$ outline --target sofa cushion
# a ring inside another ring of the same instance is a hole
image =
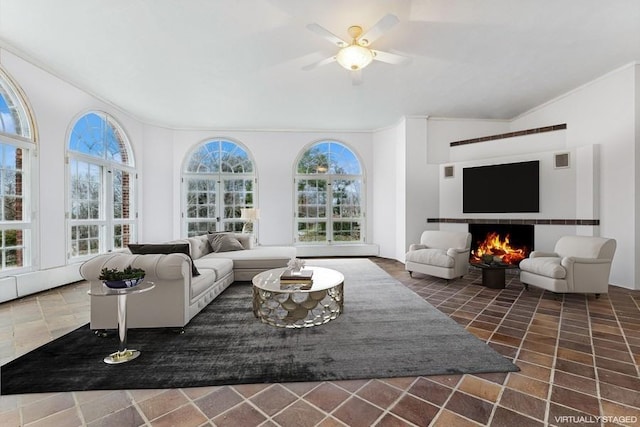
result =
[[[220,253],[213,252],[204,256],[204,258],[227,258],[232,260],[234,264],[233,269],[256,269],[267,270],[273,268],[284,267],[291,258],[295,258],[297,250],[293,247],[277,246],[258,246],[253,249],[249,250]]]
[[[211,248],[206,234],[200,235],[191,237],[187,239],[190,246],[190,251],[191,257],[195,260],[211,252]]]
[[[235,233],[234,236],[242,245],[244,249],[253,249],[254,247],[254,238],[253,234],[247,233]]]
[[[142,255],[147,254],[160,254],[183,253],[189,256],[191,260],[192,276],[198,276],[199,273],[191,257],[188,243],[170,243],[166,244],[129,244],[128,247],[132,254],[138,254]]]
[[[210,269],[202,269],[201,274],[197,277],[192,277],[191,281],[190,294],[190,298],[193,299],[200,295],[212,286],[219,278],[214,270]]]
[[[538,257],[534,258],[527,258],[521,261],[519,265],[520,270],[525,271],[547,277],[557,279],[562,279],[566,278],[566,270],[561,264],[561,258],[557,257]]]
[[[228,258],[214,258],[205,256],[194,261],[199,270],[206,269],[213,270],[215,273],[215,279],[216,281],[233,271],[233,261]]]
[[[415,263],[426,264],[446,268],[450,268],[454,267],[455,262],[454,258],[448,256],[446,250],[440,249],[419,249],[417,250],[408,252],[406,255],[406,261],[417,262]]]
[[[233,233],[225,232],[221,232],[217,233],[212,233],[207,235],[209,243],[211,247],[213,252],[229,252],[233,251],[244,250],[244,248],[240,242],[236,238]]]

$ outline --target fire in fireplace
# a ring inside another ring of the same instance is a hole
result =
[[[534,237],[534,226],[526,224],[469,224],[469,230],[472,235],[472,244],[471,248],[470,261],[479,263],[482,262],[486,263],[488,259],[507,264],[518,265],[521,260],[527,257],[533,249]]]

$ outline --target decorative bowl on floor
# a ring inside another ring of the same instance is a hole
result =
[[[103,282],[105,286],[114,289],[118,289],[134,287],[138,285],[144,281],[144,277],[140,278],[129,279],[119,280],[114,280],[112,281],[108,280]]]

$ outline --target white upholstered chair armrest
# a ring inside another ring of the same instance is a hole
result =
[[[413,251],[421,249],[425,249],[429,248],[425,245],[421,244],[411,244],[409,248],[409,251]]]
[[[448,249],[447,250],[447,255],[454,257],[458,256],[458,255],[467,253],[471,250],[468,248],[461,249],[457,248],[450,248]]]
[[[571,257],[566,257],[561,260],[561,265],[566,268],[572,264],[608,264],[612,261],[608,259],[590,258],[573,257],[569,256]]]
[[[557,253],[553,252],[533,251],[529,254],[529,258],[544,257],[560,257]]]

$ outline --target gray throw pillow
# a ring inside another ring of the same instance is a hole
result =
[[[244,250],[244,248],[240,242],[235,237],[232,233],[224,232],[214,233],[208,234],[208,240],[213,252],[226,252],[231,251]]]

